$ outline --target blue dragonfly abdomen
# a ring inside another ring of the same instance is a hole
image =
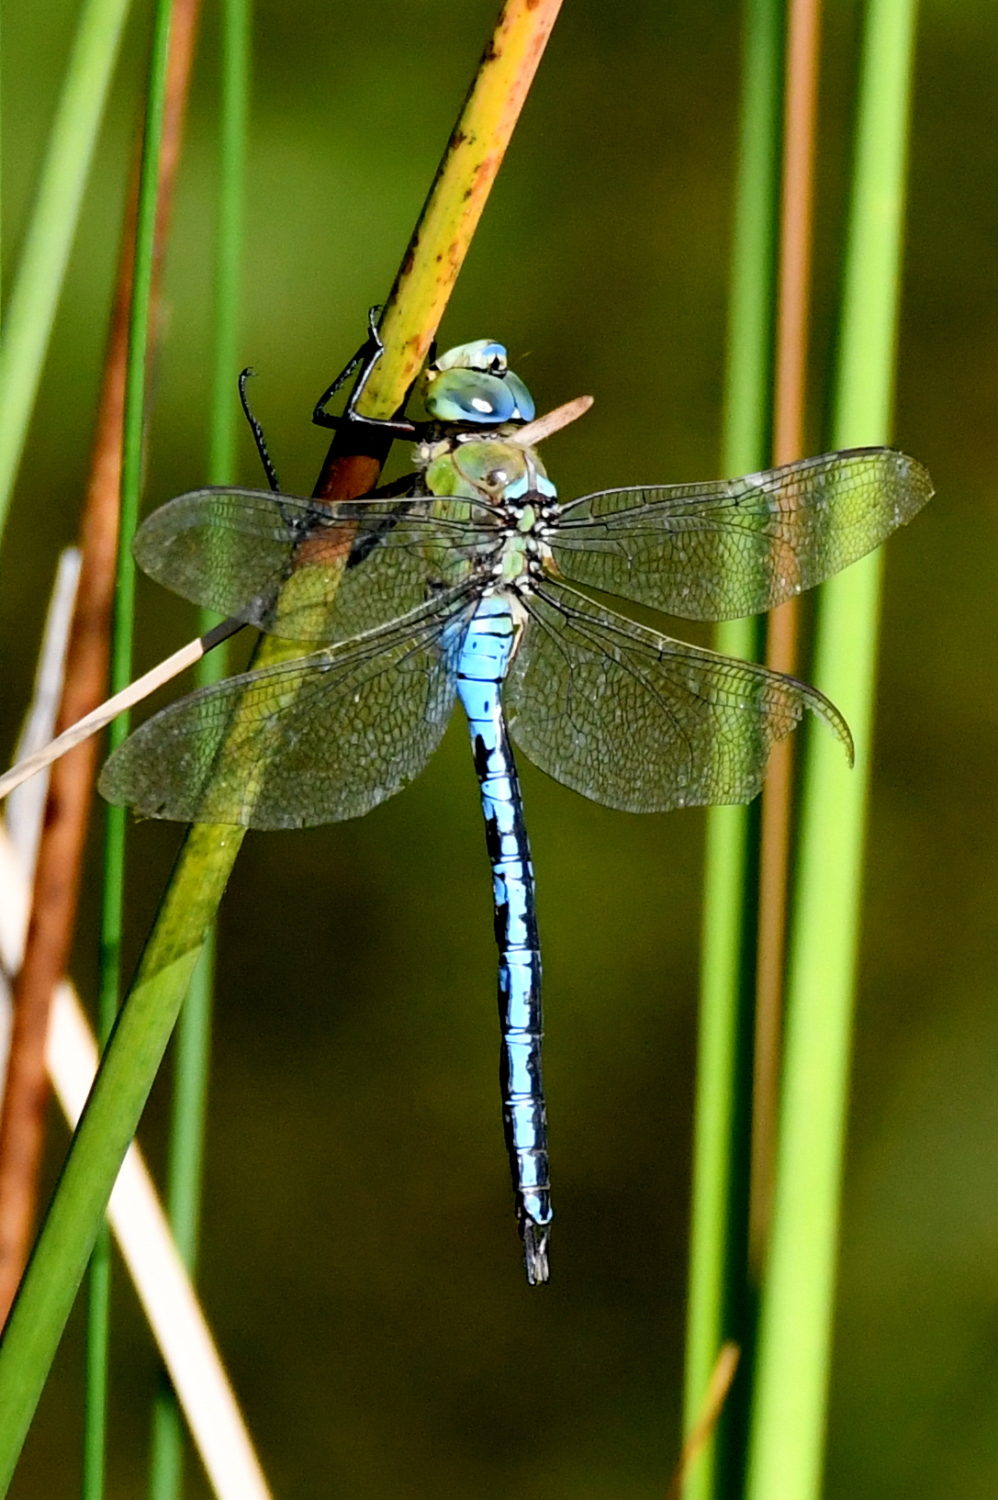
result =
[[[500,1081],[505,1139],[512,1173],[516,1211],[522,1237],[528,1282],[534,1285],[548,1280],[547,1242],[552,1215],[545,1104],[541,1068],[542,1017],[541,996],[541,962],[536,915],[534,877],[519,782],[505,724],[501,693],[523,622],[516,618],[516,597],[495,592],[483,598],[466,629],[457,656],[457,694],[467,716],[485,823],[487,851],[492,869],[495,937],[499,953],[498,993],[501,1034]]]

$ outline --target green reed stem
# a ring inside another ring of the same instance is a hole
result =
[[[137,524],[142,478],[146,378],[159,184],[159,169],[165,104],[170,15],[170,0],[157,0],[151,42],[138,203],[123,426],[118,578],[113,612],[109,691],[118,692],[132,677],[135,575],[130,546]],[[108,1376],[110,1296],[110,1241],[106,1224],[97,1235],[89,1293],[82,1493],[84,1500],[100,1500],[104,1493]],[[102,1045],[110,1035],[120,1000],[126,822],[123,809],[106,809],[100,938],[98,1033]],[[112,724],[109,738],[112,749],[128,732],[127,714]]]
[[[250,0],[224,0],[222,8],[218,217],[212,396],[207,482],[220,485],[235,482],[237,431],[241,413],[236,399],[241,265],[244,233],[245,174],[249,118],[251,19]],[[215,936],[213,928],[208,933],[179,1020],[176,1037],[167,1186],[167,1213],[180,1254],[189,1271],[194,1273],[198,1247],[210,1060],[214,982]],[[149,1500],[177,1500],[183,1490],[184,1426],[178,1403],[164,1371],[155,1399],[149,1473]],[[225,675],[226,652],[223,645],[199,663],[198,682],[203,686]],[[198,628],[203,634],[218,618],[202,611]]]
[[[826,737],[817,734],[807,741],[798,872],[791,937],[784,1075],[772,1242],[762,1306],[748,1485],[748,1500],[816,1500],[821,1488],[831,1343],[839,1204],[844,1146],[855,967],[859,933],[864,823],[869,774],[881,567],[874,555],[824,586],[820,599],[814,677],[848,715],[859,749],[857,768],[851,775]],[[871,0],[866,17],[832,435],[833,447],[882,442],[890,435],[915,14],[914,0]]]
[[[128,7],[128,0],[88,0],[83,4],[44,163],[11,294],[0,352],[0,531],[2,535],[48,344]]]
[[[744,1347],[747,1334],[746,1274],[751,1107],[751,1043],[755,969],[753,951],[755,880],[750,856],[755,809],[724,807],[708,812],[703,924],[683,1431],[690,1433],[701,1414],[709,1378],[725,1341]],[[770,457],[769,438],[773,374],[773,318],[778,210],[783,12],[782,0],[747,0],[743,14],[742,94],[738,145],[739,155],[730,290],[723,451],[724,473],[732,475],[766,467]],[[732,1492],[729,1480],[738,1463],[730,1402],[714,1436],[691,1466],[683,1487],[684,1500],[710,1500]],[[729,655],[758,658],[763,643],[759,620],[725,622],[716,630],[715,647]]]

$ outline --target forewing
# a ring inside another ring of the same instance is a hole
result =
[[[433,575],[430,548],[475,550],[487,533],[475,521],[451,522],[428,516],[423,502],[361,500],[335,507],[318,501],[264,491],[204,488],[171,500],[154,512],[139,529],[134,548],[137,562],[150,577],[193,602],[290,640],[334,642],[372,630],[416,608],[426,600]]]
[[[551,545],[559,572],[567,579],[686,618],[708,620],[730,619],[765,611],[828,578],[875,548],[926,504],[933,492],[928,473],[916,460],[889,448],[865,448],[824,455],[739,479],[708,484],[622,489],[596,493],[567,504]]]
[[[397,792],[419,774],[444,732],[454,700],[454,652],[473,604],[463,597],[450,599],[362,639],[235,677],[196,692],[148,720],[108,759],[100,779],[100,791],[111,802],[128,805],[141,815],[178,820],[233,824],[260,829],[303,827],[358,817]]]
[[[760,791],[771,746],[791,732],[809,710],[827,722],[852,755],[851,735],[841,715],[824,696],[797,680],[666,637],[606,610],[572,590],[545,583],[528,601],[530,621],[525,642],[514,664],[505,696],[513,739],[538,766],[559,781],[604,805],[632,812],[663,811],[683,806],[748,802]]]

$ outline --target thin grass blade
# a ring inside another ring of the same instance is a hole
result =
[[[2,538],[11,495],[38,386],[111,79],[128,10],[128,0],[88,0],[82,8],[18,269],[12,286],[0,356],[0,534]]]
[[[748,1172],[751,1111],[751,1017],[754,980],[753,931],[755,894],[750,855],[755,809],[725,806],[708,812],[701,970],[683,1428],[688,1438],[698,1426],[720,1350],[728,1341],[744,1347],[750,1320],[747,1280]],[[743,9],[742,92],[725,394],[723,471],[730,475],[766,468],[770,461],[769,433],[773,362],[773,298],[775,286],[783,8],[781,0],[748,0]],[[737,1413],[729,1406],[683,1476],[684,1500],[715,1500],[733,1494],[738,1470]],[[729,655],[759,659],[762,641],[757,620],[727,622],[715,634],[717,650]],[[743,1358],[741,1380],[747,1379],[747,1363]]]

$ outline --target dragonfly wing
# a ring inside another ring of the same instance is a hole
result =
[[[528,601],[530,620],[527,638],[511,672],[506,696],[512,735],[524,752],[549,775],[598,802],[625,811],[650,812],[689,806],[748,802],[760,791],[771,746],[791,732],[808,711],[826,721],[852,755],[851,735],[841,715],[823,695],[798,680],[666,637],[604,609],[570,589],[545,583]]]
[[[269,491],[205,488],[173,498],[153,512],[139,528],[132,549],[144,573],[186,599],[224,615],[238,614],[257,625],[268,612],[290,570],[296,542],[316,524],[327,507],[295,496],[278,496]]]
[[[336,507],[320,501],[264,491],[204,488],[175,498],[151,514],[140,528],[133,546],[138,563],[150,577],[191,601],[289,640],[339,642],[377,628],[424,603],[432,570],[427,560],[427,548],[476,547],[487,533],[479,523],[448,523],[423,514],[422,502],[358,501]]]
[[[687,618],[709,620],[737,618],[769,609],[828,578],[875,548],[926,504],[934,491],[928,473],[916,460],[889,448],[865,448],[824,455],[739,479],[708,484],[621,489],[596,493],[567,504],[551,544],[559,572],[570,580]]]
[[[100,778],[100,791],[111,802],[128,805],[144,816],[268,829],[312,826],[360,816],[398,791],[419,774],[443,734],[454,702],[454,653],[472,608],[466,598],[450,599],[447,607],[428,608],[362,639],[237,676],[195,692],[146,721],[108,760]]]

